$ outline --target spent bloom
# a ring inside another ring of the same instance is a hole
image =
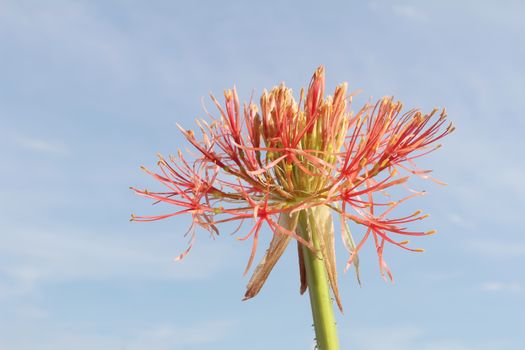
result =
[[[453,131],[452,124],[447,124],[445,111],[434,110],[426,114],[414,108],[402,113],[403,104],[387,96],[372,104],[367,104],[355,113],[350,110],[352,95],[348,93],[346,82],[337,86],[332,96],[325,96],[324,68],[320,66],[315,72],[306,92],[301,88],[298,102],[289,88],[282,84],[269,91],[264,90],[258,105],[251,101],[241,105],[235,88],[225,91],[223,104],[211,96],[217,111],[215,116],[207,112],[209,119],[197,121],[200,134],[198,138],[193,131],[178,127],[194,149],[191,162],[181,152],[168,158],[159,156],[157,172],[142,168],[165,187],[161,193],[131,188],[138,194],[156,201],[174,205],[175,210],[159,216],[132,216],[133,221],[152,221],[179,215],[192,215],[192,224],[187,232],[190,242],[188,248],[176,259],[182,259],[192,247],[198,227],[214,236],[218,235],[220,223],[238,222],[239,241],[251,240],[251,253],[244,273],[249,271],[254,261],[260,235],[270,231],[272,239],[248,284],[245,299],[251,298],[259,292],[274,266],[292,239],[316,253],[324,262],[331,287],[337,302],[341,308],[337,284],[334,229],[333,219],[339,220],[341,241],[348,251],[345,270],[353,264],[358,272],[358,253],[366,241],[372,241],[377,252],[381,275],[393,278],[383,258],[384,247],[389,244],[411,251],[423,251],[408,244],[407,236],[427,236],[436,231],[421,232],[410,230],[407,224],[427,217],[419,211],[403,216],[394,216],[395,209],[406,200],[424,194],[408,189],[406,183],[411,175],[427,178],[430,171],[416,168],[413,160],[438,148],[436,141]],[[394,200],[386,191],[397,186],[407,187],[409,195]],[[302,233],[297,224],[300,212],[304,214],[313,230]],[[307,288],[301,249],[298,249],[302,292]],[[360,234],[356,241],[352,236],[351,229]]]

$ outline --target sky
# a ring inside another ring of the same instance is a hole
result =
[[[249,301],[241,302],[248,278],[242,275],[251,246],[226,234],[213,241],[201,233],[192,251],[181,263],[172,261],[186,246],[187,217],[146,224],[128,222],[131,213],[159,213],[170,208],[152,207],[150,202],[131,193],[129,186],[153,189],[158,185],[139,169],[143,165],[154,168],[157,153],[170,154],[185,145],[175,123],[192,129],[195,118],[205,117],[202,105],[210,92],[218,95],[235,84],[243,100],[283,81],[297,92],[307,84],[317,65],[325,65],[328,91],[343,80],[360,93],[354,100],[354,108],[388,94],[402,100],[407,108],[445,107],[457,130],[443,141],[442,149],[418,163],[422,168],[433,168],[435,177],[449,184],[443,187],[429,181],[414,181],[414,186],[429,193],[406,206],[407,213],[419,208],[432,215],[416,227],[439,230],[439,234],[416,241],[426,253],[410,253],[390,246],[384,254],[394,274],[394,284],[381,280],[372,246],[367,245],[361,254],[362,286],[339,266],[344,315],[336,315],[342,349],[439,350],[525,349],[525,297],[524,174],[525,124],[522,103],[525,93],[525,25],[522,19],[525,6],[521,1],[228,1],[0,1],[0,350],[84,350],[313,349],[313,334],[308,296],[300,296],[296,256],[291,248],[277,266],[259,296]]]

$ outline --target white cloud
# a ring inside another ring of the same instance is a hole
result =
[[[498,139],[495,143],[494,135],[479,126],[464,124],[458,126],[458,130],[446,141],[446,151],[436,153],[433,158],[437,161],[431,166],[439,170],[440,178],[444,178],[450,185],[445,189],[449,192],[447,200],[453,200],[449,214],[449,219],[462,228],[484,230],[484,225],[488,222],[496,224],[500,227],[507,227],[506,231],[500,228],[504,235],[510,236],[516,234],[515,224],[520,221],[522,215],[518,209],[524,205],[525,188],[519,175],[525,172],[525,165],[515,160],[520,158],[519,150],[522,145],[519,139],[514,146],[509,139]]]
[[[422,335],[423,331],[417,327],[405,326],[406,327],[388,328],[375,328],[361,329],[356,332],[352,332],[351,340],[352,348],[364,350],[389,349],[390,350],[407,350],[412,348],[414,344]]]
[[[401,326],[399,327],[369,328],[355,329],[349,332],[350,342],[348,348],[352,349],[371,350],[383,349],[394,350],[489,350],[494,349],[505,350],[515,349],[505,341],[496,339],[487,341],[486,339],[482,342],[466,342],[462,340],[454,339],[442,339],[436,340],[429,337],[430,332],[424,330],[415,326]]]
[[[391,2],[387,2],[379,1],[380,2],[373,1],[368,4],[370,9],[375,12],[385,12],[416,22],[424,22],[428,21],[428,15],[421,8],[406,4],[392,4]]]
[[[5,262],[0,270],[0,300],[14,296],[30,294],[33,291],[37,282],[40,278],[41,273],[38,269],[19,265],[11,265]]]
[[[144,331],[131,331],[124,334],[106,334],[62,325],[58,327],[47,324],[36,328],[31,324],[13,329],[8,324],[0,330],[0,349],[34,350],[37,342],[39,350],[95,350],[183,350],[191,348],[212,348],[213,344],[226,338],[233,334],[235,322],[225,319],[191,323],[184,325],[160,325]]]
[[[205,280],[210,278],[229,263],[223,256],[235,256],[229,247],[217,241],[208,243],[202,238],[183,262],[173,262],[172,258],[185,248],[181,245],[177,248],[171,246],[175,241],[180,242],[179,237],[159,233],[154,240],[145,237],[114,235],[109,233],[76,231],[65,231],[26,230],[22,229],[10,230],[3,229],[0,238],[0,298],[5,298],[33,293],[42,285],[48,283],[84,280],[102,280],[110,278],[171,280]]]
[[[16,317],[19,319],[25,320],[25,321],[29,320],[34,321],[43,320],[45,321],[49,315],[48,312],[39,307],[35,305],[26,305],[22,304],[17,307],[16,313]]]
[[[90,350],[94,349],[101,350],[124,350],[120,343],[114,339],[95,334],[86,334],[70,330],[60,334],[52,333],[42,334],[40,329],[33,329],[30,327],[24,327],[24,331],[20,332],[20,328],[10,332],[0,331],[0,348],[5,349],[28,350],[32,350],[37,347],[40,350],[67,350],[71,349],[80,350]],[[159,349],[149,348],[151,350],[157,350]]]
[[[60,142],[28,137],[16,137],[14,140],[17,146],[27,150],[42,153],[56,155],[67,155],[71,152],[66,145]]]
[[[464,216],[466,215],[461,215],[456,212],[449,212],[448,214],[447,212],[448,220],[455,226],[457,226],[466,229],[472,229],[476,227],[475,221],[471,218],[468,218]]]
[[[464,20],[466,19],[472,22],[480,22],[486,25],[513,29],[517,31],[523,28],[523,22],[520,16],[524,9],[523,2],[519,0],[508,0],[499,3],[488,1],[464,0],[460,2],[451,0],[433,1],[412,1],[412,3],[417,4],[417,8],[411,4],[407,4],[407,1],[400,1],[396,4],[392,4],[391,0],[376,0],[368,3],[371,9],[376,11],[382,8],[392,9],[395,14],[397,15],[416,20],[428,20],[428,13],[434,12],[439,14],[440,16],[444,14],[451,18],[458,17]],[[454,9],[454,13],[450,13],[450,8]],[[444,20],[451,20],[447,18]]]
[[[441,284],[445,282],[449,282],[455,280],[461,279],[466,274],[465,271],[460,270],[446,271],[439,271],[429,272],[425,273],[422,278],[430,283],[437,284]]]
[[[517,240],[515,241],[498,239],[484,238],[477,238],[466,241],[466,248],[471,251],[484,256],[487,258],[498,259],[513,259],[523,257],[525,256],[525,242]]]
[[[152,348],[160,350],[166,349],[185,349],[189,346],[211,344],[231,335],[234,327],[234,322],[227,320],[219,320],[193,325],[179,326],[167,324],[158,326],[144,331],[140,333],[135,341],[130,341],[125,346],[127,350],[139,350],[147,348]]]
[[[468,345],[460,343],[462,342],[453,341],[439,341],[437,342],[428,344],[422,349],[427,350],[473,350],[479,348],[477,347],[470,346]],[[482,347],[482,349],[490,349],[487,347]]]
[[[499,293],[497,292],[506,293],[522,293],[523,289],[522,285],[517,282],[502,282],[492,281],[483,283],[480,287],[482,291],[494,293]]]
[[[407,18],[416,21],[424,22],[428,20],[428,17],[425,12],[424,12],[419,8],[417,8],[413,6],[396,4],[392,6],[393,13],[399,16]]]
[[[60,83],[64,80],[73,87],[85,86],[95,79],[103,79],[103,83],[96,84],[98,89],[126,85],[140,74],[144,64],[143,58],[148,56],[150,50],[139,50],[132,44],[140,38],[130,36],[119,28],[119,22],[107,21],[98,12],[95,3],[62,1],[58,4],[42,3],[33,3],[29,6],[21,2],[0,2],[0,34],[7,33],[8,37],[30,55],[38,56],[40,61],[52,62],[47,69],[38,71],[36,76],[22,76],[24,82],[31,81],[30,89],[44,92],[50,89],[63,89]],[[56,78],[40,79],[44,76],[53,76],[55,74]],[[68,73],[54,73],[58,69]]]

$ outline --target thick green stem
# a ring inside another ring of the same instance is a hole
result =
[[[339,344],[334,316],[332,301],[329,288],[329,284],[325,267],[319,252],[317,254],[306,247],[302,246],[307,280],[317,344],[319,350],[339,350]],[[300,212],[299,221],[299,228],[303,237],[308,241],[310,232],[314,247],[319,251],[320,247],[318,235],[319,233],[314,230],[314,225],[308,223],[312,218],[312,213],[308,210],[304,210]]]

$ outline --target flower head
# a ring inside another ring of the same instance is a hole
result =
[[[402,217],[393,216],[394,210],[403,202],[422,193],[413,191],[407,196],[392,201],[386,190],[406,183],[411,175],[427,178],[430,171],[416,169],[413,160],[439,148],[435,142],[454,130],[451,124],[446,125],[446,112],[435,110],[425,114],[415,109],[402,113],[402,104],[387,96],[371,105],[367,104],[356,113],[350,111],[352,96],[348,94],[346,83],[337,86],[332,96],[325,96],[324,68],[320,66],[315,72],[306,92],[301,89],[298,102],[294,99],[292,91],[283,84],[262,93],[259,106],[251,101],[241,106],[235,89],[224,91],[224,104],[210,96],[218,111],[218,116],[209,115],[209,120],[197,121],[202,136],[198,139],[193,131],[179,128],[198,154],[189,163],[179,150],[177,157],[159,158],[159,172],[145,171],[165,186],[163,193],[132,188],[137,194],[178,207],[176,211],[157,216],[132,216],[133,221],[151,221],[184,214],[191,215],[193,220],[188,233],[191,237],[188,249],[177,258],[182,259],[189,251],[195,238],[195,228],[200,227],[214,236],[219,234],[218,224],[237,221],[245,233],[239,240],[252,240],[251,252],[245,272],[252,266],[263,226],[269,227],[272,237],[270,245],[249,282],[245,298],[251,298],[258,293],[290,241],[294,240],[322,255],[334,295],[340,307],[335,264],[333,216],[340,221],[342,241],[349,253],[345,268],[353,265],[358,269],[358,253],[367,240],[372,240],[376,248],[381,275],[393,278],[383,258],[384,245],[391,244],[410,251],[423,251],[409,246],[406,236],[427,236],[436,231],[421,232],[408,230],[407,224],[427,217],[419,211]],[[319,228],[302,235],[296,224],[300,212],[308,213],[309,225]],[[359,240],[354,241],[348,224],[363,228]],[[307,282],[301,273],[301,293],[307,288]],[[314,248],[314,237],[322,243]],[[303,267],[299,248],[301,271]]]

